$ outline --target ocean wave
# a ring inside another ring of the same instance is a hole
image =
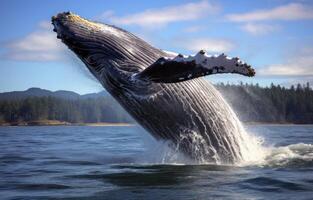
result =
[[[269,152],[264,161],[264,166],[275,167],[313,167],[313,145],[311,144],[299,143],[297,144],[293,144],[286,146],[269,148]]]

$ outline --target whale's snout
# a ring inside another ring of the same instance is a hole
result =
[[[121,60],[125,54],[123,54],[119,47],[118,43],[123,37],[124,32],[112,26],[98,23],[87,20],[77,15],[70,12],[64,12],[53,16],[51,20],[54,27],[53,31],[57,32],[57,38],[61,40],[70,49],[83,61],[91,72],[97,77],[99,76],[106,67],[110,66],[110,62],[115,61]]]
[[[101,27],[105,27],[107,25],[94,23],[82,18],[81,17],[70,12],[62,12],[52,17],[51,21],[54,27],[53,31],[57,33],[57,38],[62,40],[62,42],[66,44],[70,49],[75,50],[75,47],[83,48],[87,45],[83,45],[84,42],[89,42],[100,43],[102,41],[99,38],[105,36],[105,32],[100,34]]]
[[[52,16],[51,20],[53,27],[54,25],[53,31],[57,33],[57,38],[61,39],[64,32],[63,33],[65,26],[64,27],[65,19],[68,18],[66,17],[72,13],[68,12],[65,12],[63,13],[59,13],[58,15],[54,16]]]

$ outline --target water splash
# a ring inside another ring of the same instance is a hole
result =
[[[251,133],[248,133],[245,129],[235,113],[225,100],[224,101],[223,97],[219,94],[221,103],[228,107],[226,115],[230,116],[231,119],[234,125],[229,127],[234,129],[233,134],[234,132],[234,138],[238,144],[238,148],[236,149],[241,156],[241,160],[234,164],[242,165],[246,165],[250,163],[261,162],[263,161],[266,155],[266,150],[262,145],[264,140],[260,137],[258,137]],[[222,105],[217,105],[220,106]]]
[[[262,166],[277,167],[312,167],[313,165],[313,145],[311,144],[297,143],[299,144],[293,144],[281,147],[272,147],[267,149],[267,155],[265,158],[263,163],[261,163]]]
[[[255,136],[249,133],[249,137],[255,142],[259,145],[254,149],[256,151],[249,154],[245,155],[247,159],[241,162],[236,163],[232,166],[244,167],[253,166],[257,167],[292,168],[298,168],[313,167],[313,145],[311,144],[300,143],[279,147],[266,147],[262,145],[263,139]],[[149,139],[145,140],[146,150],[143,155],[137,158],[136,163],[145,164],[185,165],[220,165],[225,166],[225,163],[218,163],[209,161],[204,159],[206,157],[199,154],[199,159],[195,160],[191,159],[180,152],[178,148],[173,148],[173,144],[169,142],[163,141],[157,141]],[[194,134],[195,139],[199,139],[196,143],[202,141],[198,134]],[[197,145],[195,145],[195,152],[197,152]]]
[[[170,84],[165,86],[158,95],[163,95],[163,98],[156,98],[159,100],[164,100],[164,102],[156,101],[152,103],[147,101],[147,105],[153,110],[161,110],[162,116],[157,117],[158,111],[151,114],[146,124],[148,124],[154,134],[165,136],[169,138],[179,138],[173,143],[163,143],[164,149],[157,153],[153,153],[164,157],[157,161],[164,163],[164,162],[185,163],[187,158],[175,155],[179,152],[185,152],[191,159],[192,164],[233,164],[238,165],[262,161],[266,155],[262,146],[259,138],[247,133],[236,115],[218,91],[211,84],[199,79],[189,81],[177,84],[178,87],[173,88]],[[170,121],[177,121],[177,127],[167,123],[162,118],[168,117]],[[170,108],[176,105],[176,108],[163,110],[163,108]],[[173,112],[179,112],[174,119]],[[140,122],[144,123],[148,119],[144,119]],[[140,106],[144,106],[141,101]]]
[[[190,148],[191,149],[196,162],[200,164],[212,163],[219,164],[227,164],[231,163],[237,165],[245,165],[249,163],[261,162],[266,157],[266,151],[262,146],[262,140],[252,134],[248,134],[236,115],[232,109],[217,90],[211,84],[209,88],[211,99],[202,99],[199,106],[207,105],[209,110],[211,111],[210,116],[209,127],[206,126],[206,123],[202,122],[203,126],[206,127],[206,131],[205,135],[201,134],[194,130],[191,134],[181,134],[181,141],[184,141],[188,137]],[[217,139],[218,145],[210,143],[213,136]],[[198,116],[201,114],[197,113],[196,109],[192,109],[191,112],[195,112],[193,116]],[[235,161],[233,162],[229,161],[229,157]],[[204,139],[204,137],[209,138],[209,141]],[[191,107],[194,105],[188,105]],[[210,155],[209,159],[207,155]],[[177,144],[179,147],[180,143]]]

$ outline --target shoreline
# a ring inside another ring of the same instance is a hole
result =
[[[23,121],[19,122],[14,122],[8,123],[4,122],[0,122],[0,127],[7,126],[95,126],[100,126],[98,127],[105,126],[135,126],[136,124],[137,123],[117,122],[107,122],[87,123],[72,123],[63,121],[53,120],[40,120],[36,121],[31,121],[27,122]],[[313,124],[305,124],[285,123],[275,123],[267,122],[269,123],[257,122],[242,122],[243,125],[248,126],[262,125],[275,126],[313,126]]]
[[[53,124],[38,124],[34,125],[22,124],[17,124],[19,125],[6,123],[4,124],[0,124],[0,127],[25,127],[44,126],[81,126],[100,127],[108,127],[112,126],[119,127],[127,126],[131,127],[132,126],[136,126],[136,124],[135,123],[131,124],[133,123],[79,123]],[[271,123],[243,123],[244,126],[263,126],[261,125],[268,126],[313,126],[313,124],[289,124],[281,123],[283,124]]]
[[[298,124],[296,123],[283,123],[267,122],[242,122],[243,125],[252,126],[262,125],[275,126],[313,126],[313,124],[309,123]]]
[[[81,126],[135,126],[135,124],[129,123],[108,123],[102,122],[100,123],[83,123]],[[80,124],[79,125],[75,124],[69,126],[80,126]]]
[[[135,124],[133,123],[115,122],[117,123],[107,122],[88,123],[72,123],[63,121],[51,120],[37,120],[39,121],[21,122],[4,123],[0,123],[0,127],[7,126],[100,126],[135,126]]]

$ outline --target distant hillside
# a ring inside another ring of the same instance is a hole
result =
[[[108,93],[104,91],[97,93],[93,93],[82,95],[69,91],[61,91],[51,92],[51,91],[38,88],[31,88],[25,91],[19,91],[0,93],[0,123],[5,124],[5,123],[16,124],[36,124],[46,121],[49,123],[57,121],[72,123],[98,123],[107,122],[112,123],[129,122],[133,122],[132,118],[126,113],[123,109]]]
[[[48,97],[48,96],[57,98],[68,99],[88,98],[104,97],[108,95],[107,91],[102,91],[98,93],[91,93],[83,95],[70,91],[62,90],[60,90],[53,92],[52,91],[39,88],[29,88],[28,90],[22,91],[14,91],[10,92],[0,93],[0,100],[13,100],[24,99],[30,97]]]

